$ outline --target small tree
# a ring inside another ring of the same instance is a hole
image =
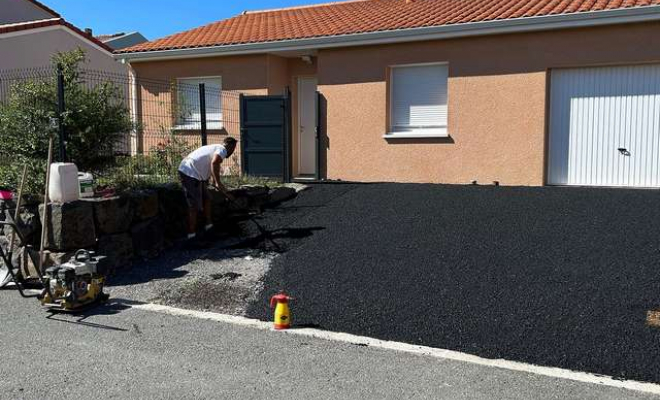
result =
[[[62,69],[65,83],[65,97],[66,111],[62,116],[67,135],[67,152],[71,161],[77,164],[80,170],[95,170],[109,160],[123,135],[133,129],[129,111],[119,87],[109,80],[102,80],[98,82],[85,82],[85,73],[80,66],[86,61],[84,50],[78,49],[70,52],[54,54],[52,61],[53,67]],[[11,167],[0,167],[0,185],[16,186],[16,165],[27,163],[31,166],[29,191],[40,191],[42,186],[49,135],[56,133],[56,123],[58,119],[57,78],[54,71],[41,79],[18,80],[11,88],[8,99],[0,107],[0,160],[12,163]]]

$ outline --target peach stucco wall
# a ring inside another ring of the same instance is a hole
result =
[[[660,47],[648,47],[648,38],[660,34],[660,23],[649,23],[637,25],[485,37],[320,51],[318,55],[319,90],[324,98],[327,142],[327,176],[331,179],[366,181],[396,181],[458,183],[499,181],[505,185],[543,185],[545,180],[546,104],[549,68],[660,61]],[[387,70],[391,65],[448,61],[450,74],[448,91],[449,125],[449,139],[383,139],[388,127]]]
[[[218,143],[228,136],[232,136],[240,140],[240,127],[239,94],[254,95],[269,95],[268,71],[270,66],[266,55],[254,55],[253,56],[204,58],[193,60],[180,60],[133,63],[132,67],[139,82],[137,115],[142,129],[137,146],[141,151],[149,152],[166,139],[168,132],[174,131],[178,137],[198,145],[201,141],[201,134],[199,130],[192,129],[180,130],[175,129],[176,121],[172,99],[174,93],[169,82],[174,83],[177,78],[221,76],[223,88],[222,108],[224,123],[224,130],[208,130],[208,143]],[[240,143],[234,159],[236,165],[240,165]]]
[[[283,95],[289,83],[288,60],[285,58],[271,55],[267,55],[267,79],[268,95]]]
[[[223,86],[223,113],[231,112],[231,121],[227,121],[224,132],[209,131],[209,142],[220,141],[225,135],[231,135],[240,139],[240,132],[237,93],[251,95],[283,95],[288,87],[292,92],[292,108],[293,133],[297,132],[297,79],[301,76],[316,76],[316,60],[312,58],[312,63],[306,63],[299,57],[284,57],[273,55],[253,55],[251,56],[202,58],[193,60],[189,59],[135,63],[132,66],[138,79],[146,77],[145,84],[140,85],[138,112],[144,132],[141,139],[140,148],[147,151],[162,141],[162,132],[171,129],[175,124],[174,118],[167,112],[171,108],[173,93],[167,82],[174,82],[176,78],[191,77],[222,76]],[[198,141],[199,131],[177,131],[180,137],[188,138],[192,141]],[[294,133],[292,148],[297,148],[297,138]]]
[[[248,56],[222,57],[213,57],[194,59],[185,59],[166,61],[143,62],[133,63],[132,65],[138,77],[144,77],[154,79],[168,79],[188,77],[223,76],[223,90],[253,91],[251,90],[266,91],[268,86],[267,76],[268,64],[266,55],[252,55]]]
[[[450,137],[439,139],[384,139],[383,135],[387,132],[387,84],[383,82],[321,86],[320,90],[327,103],[327,164],[328,178],[361,181],[387,181],[465,183],[475,179],[484,182],[500,181],[511,184],[529,185],[540,184],[543,171],[544,135],[529,135],[525,132],[543,132],[545,73],[536,73],[523,76],[514,75],[501,77],[492,76],[452,79],[449,84]],[[497,105],[498,101],[525,112],[515,117],[501,111]],[[510,90],[531,93],[526,97],[512,98]],[[459,107],[469,101],[470,107]],[[515,168],[523,164],[526,168]]]
[[[543,185],[545,181],[546,124],[549,71],[554,68],[654,62],[660,62],[660,46],[650,46],[649,39],[660,34],[660,22],[584,29],[481,37],[377,46],[319,50],[312,64],[306,64],[298,57],[282,57],[275,55],[256,55],[161,61],[133,64],[138,76],[165,79],[180,77],[222,75],[223,89],[252,94],[282,94],[287,85],[292,91],[293,150],[297,149],[297,79],[301,76],[317,76],[322,97],[322,125],[324,141],[323,170],[329,179],[364,181],[385,181],[466,183],[476,180],[482,183],[498,181],[505,185]],[[449,67],[449,139],[384,139],[388,129],[388,71],[392,65],[448,61]],[[166,93],[141,93],[144,98],[167,100]],[[298,155],[293,153],[295,173]]]

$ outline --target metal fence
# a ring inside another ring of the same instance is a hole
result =
[[[201,145],[220,143],[228,136],[240,138],[240,93],[221,89],[221,82],[209,79],[200,81],[188,79],[150,79],[89,69],[63,70],[59,68],[47,67],[39,69],[0,71],[0,108],[9,109],[29,110],[24,117],[12,118],[12,124],[1,129],[13,129],[20,137],[25,132],[24,141],[41,141],[48,137],[45,133],[27,134],[36,130],[51,130],[56,137],[56,159],[74,161],[94,173],[100,181],[106,181],[111,184],[121,181],[128,184],[143,182],[163,183],[176,179],[176,170],[183,156]],[[240,147],[233,156],[223,164],[223,175],[241,175]],[[34,143],[35,153],[43,152],[43,143]],[[11,158],[11,154],[0,153],[0,162]],[[45,159],[45,154],[35,154],[36,158]],[[86,155],[92,155],[96,158],[91,160]]]

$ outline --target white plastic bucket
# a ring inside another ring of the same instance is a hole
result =
[[[78,176],[79,188],[80,198],[89,198],[94,196],[94,192],[93,185],[94,179],[92,173],[80,172],[79,171]]]
[[[51,163],[49,190],[49,198],[51,202],[62,203],[66,203],[79,200],[80,196],[80,192],[78,178],[78,170],[75,164],[71,163]]]

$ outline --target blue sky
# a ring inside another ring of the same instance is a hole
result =
[[[58,12],[67,20],[82,29],[90,27],[94,30],[94,34],[135,31],[139,31],[151,40],[236,15],[245,10],[286,7],[290,6],[320,3],[328,0],[169,0],[39,0]]]

